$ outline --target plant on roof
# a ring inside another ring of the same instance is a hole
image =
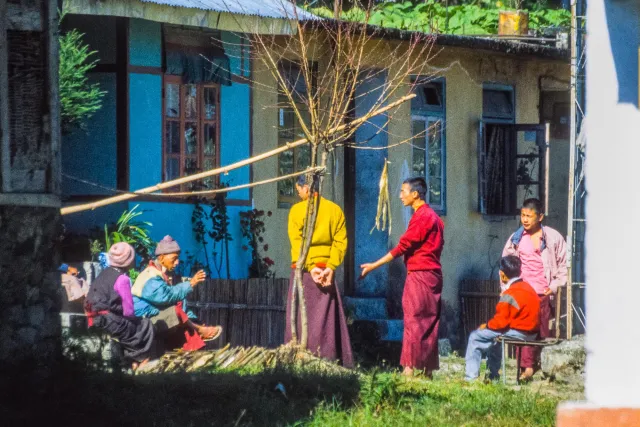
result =
[[[496,34],[498,27],[499,11],[508,8],[503,2],[477,1],[449,6],[435,0],[428,0],[424,2],[414,3],[409,1],[401,2],[388,1],[377,4],[371,11],[366,22],[371,25],[401,30],[460,35],[483,35]],[[526,7],[529,12],[529,28],[539,33],[549,27],[570,27],[570,12],[563,9],[555,9],[547,8],[537,2],[519,2],[512,4],[514,8]],[[340,18],[346,21],[357,22],[365,22],[365,11],[355,7],[341,13]],[[327,18],[333,18],[334,10],[323,6],[309,9],[312,13]]]

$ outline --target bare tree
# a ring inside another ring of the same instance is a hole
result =
[[[312,191],[308,202],[301,250],[296,265],[294,290],[291,303],[291,326],[293,341],[297,342],[297,310],[300,309],[301,329],[300,346],[307,347],[307,319],[302,282],[303,271],[312,241],[329,154],[340,146],[362,147],[370,141],[355,141],[356,131],[390,103],[397,105],[412,98],[413,83],[411,76],[424,76],[433,45],[433,37],[420,33],[400,33],[392,40],[384,30],[366,25],[373,9],[373,2],[356,5],[366,12],[361,23],[339,20],[343,7],[342,0],[334,2],[334,20],[310,19],[300,16],[295,8],[291,18],[296,31],[291,37],[258,34],[248,29],[253,58],[264,68],[258,71],[269,72],[277,84],[280,101],[277,108],[285,107],[293,112],[298,125],[308,142],[310,150],[309,168],[317,168],[308,174],[317,194]],[[367,110],[355,117],[354,106],[358,98],[375,94],[375,101],[367,106]],[[376,84],[365,93],[360,93],[358,89],[379,81],[383,83]],[[393,119],[394,109],[386,111],[386,123]],[[386,125],[378,127],[376,133],[386,132]],[[258,85],[258,91],[274,89]]]

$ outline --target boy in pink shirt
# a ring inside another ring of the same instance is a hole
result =
[[[522,279],[531,285],[540,298],[540,338],[550,337],[549,321],[554,317],[554,305],[553,296],[559,287],[567,286],[566,246],[564,238],[555,230],[542,224],[544,216],[542,203],[537,199],[531,198],[524,201],[521,211],[521,220],[522,226],[510,236],[504,248],[502,256],[514,255],[519,257],[522,263]],[[523,348],[521,364],[523,371],[520,379],[525,381],[531,378],[539,366],[540,358],[540,347],[527,346]]]

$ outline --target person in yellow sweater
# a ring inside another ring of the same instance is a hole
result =
[[[308,350],[326,359],[340,361],[344,367],[353,367],[353,356],[340,293],[335,284],[334,275],[335,269],[343,262],[347,247],[347,233],[344,213],[338,205],[321,197],[316,223],[311,245],[303,272],[303,285],[308,321]],[[292,337],[290,320],[291,312],[291,297],[293,289],[296,263],[300,254],[307,206],[311,190],[305,174],[301,175],[296,184],[297,192],[302,201],[291,207],[288,222],[288,233],[291,245],[292,270],[287,301],[286,317],[285,342],[290,342]],[[301,337],[299,309],[297,337]]]

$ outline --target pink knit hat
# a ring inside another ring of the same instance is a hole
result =
[[[135,251],[133,247],[129,244],[124,242],[120,242],[112,245],[108,252],[109,266],[123,268],[131,266],[135,260]]]
[[[161,255],[166,254],[177,253],[181,252],[180,246],[178,244],[171,236],[167,235],[157,244],[157,246],[155,251],[155,255]]]

